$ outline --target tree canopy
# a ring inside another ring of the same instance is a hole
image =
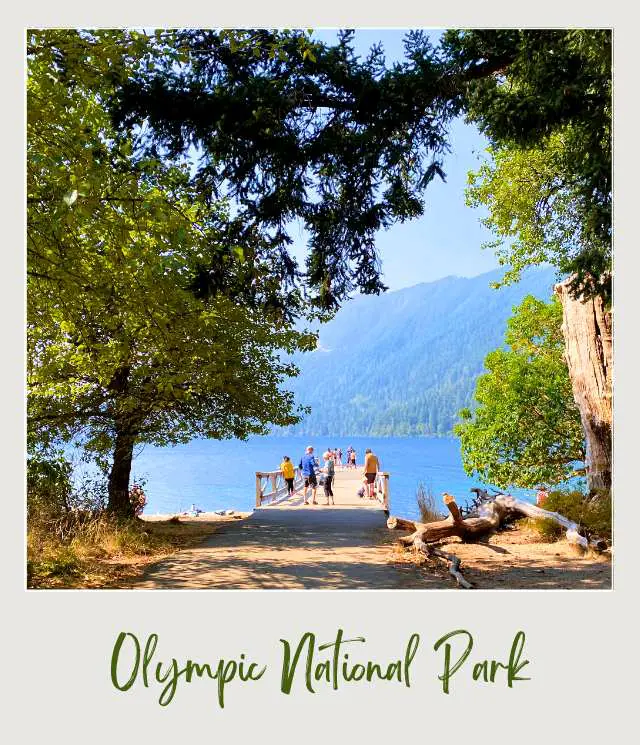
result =
[[[583,432],[578,409],[574,401],[567,367],[563,355],[562,308],[555,296],[549,304],[529,296],[516,308],[508,324],[505,340],[507,347],[490,352],[485,361],[486,373],[478,378],[475,393],[476,407],[474,411],[465,409],[460,412],[462,422],[454,428],[460,438],[463,464],[467,474],[479,476],[484,482],[507,488],[511,486],[532,487],[540,483],[556,484],[574,475],[585,459]]]
[[[418,30],[406,35],[406,60],[388,67],[380,45],[362,60],[353,53],[353,32],[343,32],[337,45],[314,43],[305,32],[249,30],[229,36],[229,32],[189,30],[177,34],[186,63],[135,74],[122,84],[114,100],[116,124],[122,126],[147,125],[146,148],[175,154],[196,147],[201,157],[195,180],[209,194],[228,193],[238,206],[228,230],[263,242],[277,259],[277,272],[308,287],[318,308],[334,308],[354,290],[377,294],[382,288],[374,237],[377,230],[422,213],[422,193],[434,176],[444,177],[444,158],[448,150],[447,127],[452,118],[464,112],[497,146],[522,149],[545,148],[550,138],[560,135],[564,138],[561,180],[580,202],[581,244],[561,269],[577,273],[576,291],[607,292],[608,285],[599,283],[603,266],[609,267],[611,227],[611,34],[601,30],[492,30],[447,32],[437,48]],[[310,236],[306,272],[298,275],[287,251],[294,221],[301,219]]]
[[[528,265],[549,262],[558,267],[561,273],[573,276],[572,289],[575,294],[600,295],[608,302],[611,296],[611,199],[612,177],[611,122],[611,36],[608,31],[572,30],[563,32],[540,32],[540,37],[522,37],[529,42],[530,54],[526,64],[522,62],[509,66],[504,81],[484,80],[472,86],[468,95],[468,115],[490,137],[489,161],[471,176],[468,201],[472,206],[483,205],[489,208],[489,217],[484,223],[496,233],[497,240],[488,246],[497,250],[502,263],[511,266],[505,280],[516,280],[521,269]]]
[[[45,31],[29,35],[28,122],[28,408],[30,437],[37,443],[80,435],[88,449],[111,464],[109,497],[112,508],[127,511],[129,470],[134,443],[182,443],[196,436],[244,438],[251,433],[266,433],[269,424],[288,425],[298,420],[292,394],[280,390],[282,381],[297,371],[280,353],[312,348],[315,336],[291,330],[273,300],[285,294],[268,268],[246,247],[226,244],[217,227],[229,216],[224,201],[203,200],[190,178],[187,162],[133,157],[136,140],[114,131],[102,101],[111,93],[111,69],[126,71],[132,49],[134,66],[149,48],[145,38],[132,33],[129,45],[123,43],[122,32],[105,32],[87,37],[77,33]],[[215,293],[200,294],[193,284],[200,267],[218,265],[221,279]]]
[[[599,30],[494,30],[446,32],[437,47],[419,30],[406,35],[404,61],[388,66],[378,45],[362,60],[353,51],[353,32],[342,32],[336,44],[317,43],[306,31],[189,30],[146,32],[126,30],[28,32],[28,144],[29,422],[42,439],[48,432],[67,436],[84,426],[89,446],[101,453],[112,451],[111,498],[123,505],[133,442],[178,442],[198,434],[215,437],[238,436],[295,420],[292,399],[277,387],[295,368],[279,360],[278,352],[310,347],[311,337],[292,330],[292,321],[316,314],[326,318],[356,290],[370,294],[383,290],[375,238],[377,230],[421,214],[425,189],[435,177],[444,178],[450,121],[464,112],[491,139],[493,161],[475,178],[470,199],[488,205],[497,236],[518,238],[502,255],[518,269],[545,260],[575,275],[574,291],[610,295],[611,189],[611,33]],[[301,224],[310,236],[305,267],[299,267],[289,247]]]

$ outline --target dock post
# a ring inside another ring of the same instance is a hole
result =
[[[260,472],[256,472],[256,507],[260,507],[262,499],[261,480],[261,476]]]
[[[385,510],[389,513],[389,473],[384,473],[384,500],[383,505]]]

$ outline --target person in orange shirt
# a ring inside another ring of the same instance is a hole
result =
[[[380,469],[379,461],[376,455],[372,452],[370,448],[365,449],[365,457],[364,472],[367,482],[368,494],[369,498],[375,498],[375,482],[377,473]]]

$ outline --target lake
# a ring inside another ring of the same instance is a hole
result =
[[[379,456],[382,470],[390,472],[390,502],[392,513],[417,519],[416,490],[421,482],[439,501],[443,490],[454,494],[461,505],[467,502],[471,486],[483,486],[478,480],[468,478],[462,468],[458,439],[454,438],[338,438],[332,441],[325,437],[266,436],[240,441],[195,440],[186,445],[158,448],[146,445],[136,454],[132,470],[132,480],[144,480],[148,503],[145,514],[180,512],[193,505],[205,511],[224,509],[250,511],[255,505],[255,471],[277,470],[283,455],[289,455],[296,466],[307,445],[313,445],[318,458],[329,447],[342,447],[344,461],[348,444],[357,451],[358,465],[362,465],[365,448],[369,447]],[[533,501],[533,491],[517,489],[511,492]]]

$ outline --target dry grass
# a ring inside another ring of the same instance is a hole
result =
[[[44,516],[29,521],[27,540],[27,587],[32,588],[85,588],[108,587],[136,577],[146,565],[178,550],[196,545],[216,530],[225,519],[210,521],[181,519],[177,516],[164,520],[147,521],[139,520],[119,520],[104,514],[97,516],[71,514],[47,520]]]
[[[416,499],[420,514],[420,521],[424,523],[433,522],[444,519],[446,516],[440,511],[436,505],[435,497],[430,489],[425,488],[423,484],[419,484],[416,495]]]
[[[550,519],[542,518],[527,518],[519,521],[523,528],[532,532],[536,536],[537,540],[543,543],[552,543],[558,541],[565,535],[565,531],[562,526]]]

